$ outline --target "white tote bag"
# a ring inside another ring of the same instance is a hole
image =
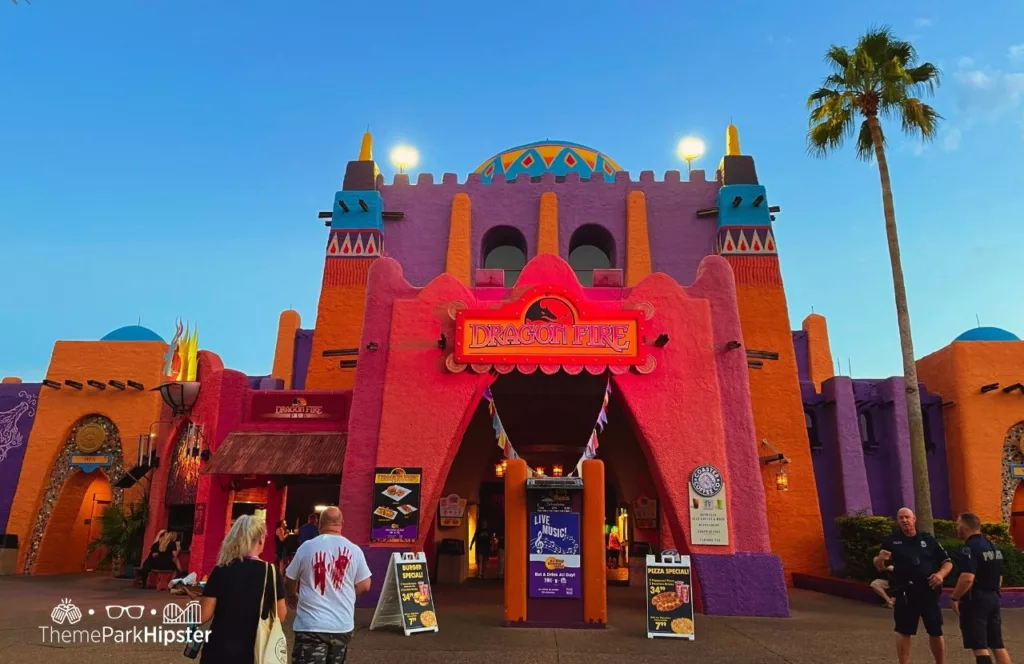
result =
[[[287,664],[287,644],[285,635],[277,613],[276,575],[277,571],[272,565],[266,564],[265,582],[261,596],[259,620],[254,650],[255,664]],[[264,601],[268,580],[272,584],[274,601],[272,610],[269,617],[263,618]]]

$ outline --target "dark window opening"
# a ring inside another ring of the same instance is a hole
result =
[[[526,263],[527,246],[525,237],[520,230],[509,226],[499,226],[491,229],[484,235],[481,265],[486,269],[504,269],[504,286],[510,288],[514,285]]]
[[[586,287],[593,287],[593,270],[598,269],[609,269],[615,266],[615,251],[614,240],[608,230],[602,226],[594,224],[589,224],[580,227],[573,234],[570,241],[568,262],[576,274],[581,284]]]
[[[929,409],[926,407],[922,409],[922,413],[925,447],[927,452],[934,452],[936,448],[936,445],[932,436],[932,429],[931,429]]]
[[[859,412],[858,421],[861,441],[865,452],[871,452],[877,450],[878,444],[874,431],[872,415],[865,411]]]
[[[812,410],[805,409],[805,423],[811,451],[821,450],[823,447],[819,434],[816,415]]]

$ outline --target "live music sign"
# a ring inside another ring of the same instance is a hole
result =
[[[615,365],[639,365],[645,361],[642,339],[644,316],[641,310],[616,308],[599,304],[574,301],[563,288],[537,287],[527,292],[520,300],[497,309],[463,309],[456,312],[455,359],[461,364],[502,363],[568,365],[598,364]]]

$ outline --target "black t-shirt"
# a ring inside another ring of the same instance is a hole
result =
[[[490,553],[491,549],[492,532],[484,528],[482,528],[477,530],[475,537],[476,552],[479,554]]]
[[[939,570],[944,562],[951,560],[935,537],[927,533],[918,533],[911,537],[897,531],[884,540],[881,548],[892,553],[890,563],[895,567],[890,582],[897,586],[912,583],[917,584],[926,583],[928,578]]]
[[[286,598],[283,578],[272,564],[268,575],[268,564],[261,560],[245,559],[214,568],[204,589],[204,597],[215,597],[216,601],[209,640],[202,648],[202,662],[209,664],[225,664],[243,661],[252,661],[259,618],[261,597],[266,580],[266,592],[263,599],[263,617],[270,616],[276,609],[271,579],[276,577],[277,595],[278,600]]]
[[[961,572],[975,574],[975,579],[972,588],[984,591],[992,592],[1000,590],[1000,581],[1002,574],[1002,553],[986,538],[980,534],[975,534],[968,538],[960,554],[960,561]]]

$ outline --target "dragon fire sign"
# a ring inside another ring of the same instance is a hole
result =
[[[455,314],[455,361],[461,364],[605,365],[626,367],[645,363],[646,355],[642,347],[642,331],[645,315],[641,309],[622,309],[574,302],[563,289],[540,287],[527,292],[518,302],[510,303],[498,309],[462,309]]]

